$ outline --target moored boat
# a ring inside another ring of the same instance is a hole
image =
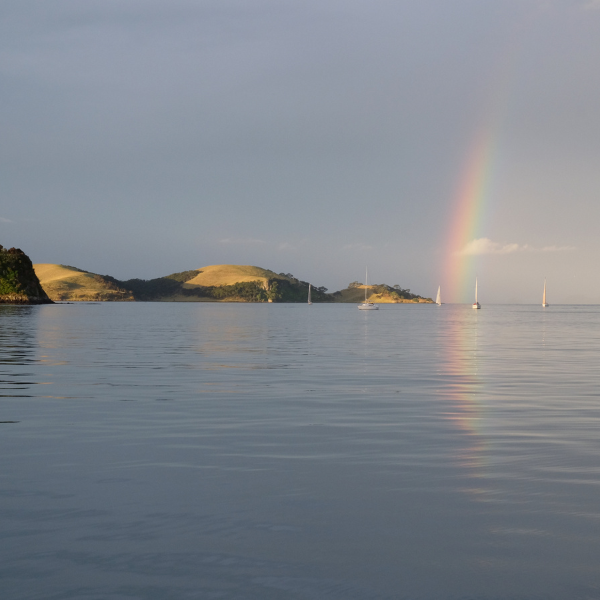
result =
[[[473,309],[480,309],[481,307],[481,306],[478,301],[477,292],[477,279],[476,277],[475,294],[475,301],[472,306]]]
[[[376,304],[367,301],[368,279],[368,268],[366,269],[365,286],[365,300],[363,304],[359,305],[358,304],[358,309],[361,310],[378,310],[379,308]]]

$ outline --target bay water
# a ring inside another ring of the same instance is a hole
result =
[[[83,303],[45,306],[0,306],[0,598],[12,600],[365,599],[600,599],[600,306],[484,306],[479,312],[463,305],[382,305],[379,311],[359,312],[353,304]]]

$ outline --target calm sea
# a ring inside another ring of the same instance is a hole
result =
[[[354,305],[301,305],[110,303],[0,308],[0,598],[9,600],[368,599],[600,599],[600,306],[485,306],[479,311],[460,305],[385,305],[377,312],[359,312]]]

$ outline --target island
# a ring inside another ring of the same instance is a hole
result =
[[[35,264],[34,268],[42,286],[53,301],[131,301],[188,302],[307,302],[309,283],[296,278],[290,273],[279,273],[259,267],[244,265],[212,265],[192,270],[184,271],[149,280],[139,279],[120,280],[108,275],[99,275],[72,266],[52,264]],[[368,286],[368,301],[380,303],[433,303],[431,299],[414,294],[398,285],[375,284]],[[333,303],[358,303],[364,301],[365,285],[359,282],[353,282],[345,289],[330,294],[324,286],[311,286],[311,298],[314,303],[328,302]]]

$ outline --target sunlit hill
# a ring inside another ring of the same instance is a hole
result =
[[[168,301],[191,302],[307,302],[309,283],[298,279],[290,273],[279,273],[255,266],[237,265],[213,265],[148,280],[139,279],[119,280],[108,275],[99,275],[71,266],[52,264],[35,264],[34,268],[43,288],[53,301]],[[370,301],[381,303],[429,303],[431,299],[422,297],[400,287],[383,284],[377,284],[367,287],[367,296]],[[365,301],[365,286],[359,282],[353,282],[346,289],[331,293],[325,287],[312,285],[311,296],[313,302],[330,302],[355,303]]]

